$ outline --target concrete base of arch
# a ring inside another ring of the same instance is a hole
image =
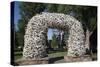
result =
[[[49,58],[47,57],[43,58],[39,58],[35,59],[26,59],[22,58],[17,60],[16,62],[15,60],[15,65],[27,65],[40,64],[48,64],[49,62]]]
[[[68,56],[64,56],[64,60],[67,62],[81,62],[92,61],[92,57],[89,55],[84,55],[82,56],[76,56],[78,57],[74,56],[76,57]]]

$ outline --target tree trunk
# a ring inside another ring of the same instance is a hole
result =
[[[85,43],[86,53],[90,53],[90,37],[92,33],[93,32],[88,31],[90,30],[88,28],[86,31],[86,39]]]

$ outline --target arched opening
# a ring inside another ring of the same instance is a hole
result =
[[[47,38],[48,36],[47,41],[47,45],[46,43],[47,47],[47,50],[46,50],[48,54],[57,53],[61,52],[64,53],[64,51],[66,55],[67,50],[67,46],[66,48],[67,44],[66,42],[68,37],[67,38],[68,34],[65,34],[66,32],[62,30],[49,28],[48,29]]]
[[[66,46],[65,39],[67,39],[67,36],[68,34],[65,35],[65,31],[57,29],[48,28],[48,34],[47,32],[48,39],[47,37],[48,41],[48,45],[52,50],[53,46],[53,42],[55,42],[56,41],[57,42],[54,47],[59,49],[59,50],[65,46]],[[68,31],[67,30],[67,32],[68,32]],[[54,40],[55,41],[53,41],[53,40]]]

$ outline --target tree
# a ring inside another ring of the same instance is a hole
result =
[[[85,43],[86,51],[90,52],[90,37],[94,30],[98,28],[96,28],[97,26],[97,7],[93,6],[95,7],[90,6],[92,7],[88,6],[73,6],[72,8],[74,9],[72,10],[75,14],[75,16],[78,20],[82,22],[85,33],[85,38],[86,36]]]
[[[69,14],[73,9],[74,8],[70,5],[60,5],[62,4],[58,5],[58,7],[57,12],[60,13]]]
[[[17,33],[15,39],[19,40],[17,41],[17,45],[22,47],[23,49],[24,44],[24,40],[25,28],[28,22],[31,18],[33,16],[44,11],[45,7],[45,4],[39,3],[23,2],[21,2],[19,6],[21,18],[19,19],[18,23],[17,27],[18,25],[18,30],[16,31]]]
[[[53,48],[57,48],[58,43],[57,40],[56,36],[57,35],[53,34],[51,44],[52,49]]]
[[[90,44],[90,40],[89,42],[90,38],[90,37],[94,30],[96,29],[97,25],[97,7],[92,7],[86,6],[88,7],[84,6],[85,7],[81,8],[82,6],[79,7],[75,6],[78,7],[73,10],[75,11],[77,15],[76,15],[79,20],[80,18],[80,22],[81,20],[84,28],[84,31],[86,31],[85,36],[86,36],[85,47],[86,45],[86,50],[89,51],[90,51],[90,46],[89,48]]]
[[[57,4],[47,4],[46,10],[47,8],[48,12],[57,12],[58,6]]]

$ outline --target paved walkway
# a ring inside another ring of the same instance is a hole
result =
[[[57,52],[55,53],[48,54],[48,55],[50,59],[50,63],[65,63],[67,61],[64,61],[64,55],[68,54],[65,52]]]
[[[63,60],[65,59],[63,59],[53,62],[56,63],[64,63],[67,62]]]

